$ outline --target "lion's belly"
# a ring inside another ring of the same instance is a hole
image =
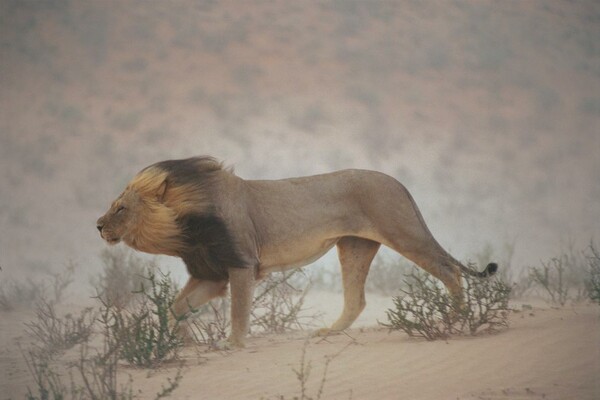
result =
[[[283,271],[294,268],[298,268],[309,264],[317,260],[330,250],[337,242],[340,239],[338,238],[321,241],[307,241],[303,243],[296,242],[291,244],[280,244],[276,246],[263,248],[261,252],[260,259],[259,270],[260,274],[266,274],[277,271]]]

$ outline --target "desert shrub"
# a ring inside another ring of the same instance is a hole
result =
[[[523,268],[516,267],[513,263],[513,258],[515,253],[516,245],[516,241],[507,241],[503,243],[498,252],[491,244],[487,243],[477,252],[473,255],[477,265],[487,265],[491,262],[497,261],[500,267],[496,275],[504,282],[510,284],[511,288],[511,299],[521,298],[527,294],[531,289],[533,284],[528,270]]]
[[[552,258],[546,262],[542,261],[540,267],[530,267],[530,278],[535,289],[542,292],[550,304],[559,306],[563,306],[570,300],[574,302],[581,301],[588,297],[586,281],[587,270],[585,257],[583,257],[583,253],[576,253],[572,248],[568,251],[557,257]]]
[[[180,320],[175,320],[174,324],[168,323],[172,316],[171,307],[176,297],[176,288],[169,275],[149,268],[143,277],[145,281],[141,285],[137,293],[141,294],[140,302],[126,308],[115,307],[107,303],[102,303],[111,311],[114,322],[110,327],[113,331],[112,335],[119,338],[120,343],[119,356],[131,364],[139,366],[152,366],[162,362],[176,358],[178,351],[184,343],[177,333]]]
[[[512,287],[500,278],[483,279],[466,275],[463,275],[465,302],[464,306],[460,306],[455,310],[457,317],[454,323],[460,333],[466,332],[471,335],[475,335],[481,330],[489,332],[493,332],[508,327],[509,301]]]
[[[127,400],[135,398],[133,391],[131,376],[124,384],[120,381],[117,373],[119,366],[118,350],[120,342],[106,330],[102,336],[102,343],[100,348],[92,348],[88,339],[80,344],[76,360],[69,362],[63,362],[54,358],[48,353],[31,348],[22,352],[28,369],[34,381],[34,388],[28,387],[27,400],[85,400],[107,399],[114,400]],[[110,325],[110,314],[106,308],[98,320],[106,327]],[[69,374],[59,373],[64,367]]]
[[[298,369],[292,369],[300,385],[300,396],[295,398],[302,400],[316,400],[321,399],[326,381],[329,365],[336,356],[328,357],[326,359],[322,376],[319,386],[314,397],[309,395],[307,383],[312,369],[312,362],[306,360],[306,354],[309,341],[307,340],[304,345],[302,351],[300,362]]]
[[[26,327],[26,332],[39,343],[46,352],[52,353],[69,349],[77,344],[87,341],[92,333],[96,317],[94,310],[90,307],[80,310],[79,315],[69,313],[62,317],[58,317],[54,302],[48,301],[44,296],[36,302],[35,311],[35,320],[25,323]]]
[[[34,389],[28,386],[28,392],[26,396],[28,400],[60,400],[68,398],[68,387],[61,377],[61,374],[57,373],[54,365],[51,365],[53,360],[47,353],[37,351],[33,349],[25,350],[21,349],[27,368],[34,381]],[[75,395],[71,398],[77,398]]]
[[[197,343],[205,344],[214,349],[220,341],[227,338],[227,333],[230,328],[229,312],[230,302],[229,298],[223,298],[214,300],[203,306],[194,314],[187,319],[188,328]]]
[[[101,259],[103,263],[103,269],[100,274],[91,280],[92,287],[94,287],[101,302],[112,307],[123,308],[129,305],[144,281],[144,276],[147,270],[156,270],[156,263],[152,260],[145,260],[135,255],[130,251],[124,248],[106,248],[101,254]]]
[[[508,302],[511,289],[509,285],[497,278],[484,279],[463,275],[464,289],[464,303],[458,302],[429,274],[415,270],[404,280],[405,288],[401,289],[402,295],[394,297],[394,308],[386,311],[388,322],[381,324],[392,330],[402,330],[410,336],[422,337],[428,340],[444,339],[454,334],[465,334],[474,335],[482,331],[492,332],[508,326]]]
[[[304,302],[310,287],[310,283],[299,269],[290,271],[273,273],[260,283],[256,291],[251,312],[251,326],[263,332],[276,333],[281,333],[291,329],[306,329],[319,316],[315,314],[307,314],[304,306]]]
[[[325,356],[325,360],[323,364],[323,370],[319,380],[319,385],[311,392],[309,385],[309,378],[313,370],[312,360],[307,360],[307,352],[310,341],[306,339],[302,348],[300,362],[297,368],[292,368],[292,370],[295,375],[299,385],[299,395],[291,398],[294,400],[318,400],[323,398],[325,385],[327,381],[327,377],[330,364],[351,345],[355,344],[355,342],[351,341],[337,352],[333,354]],[[280,395],[275,397],[276,399],[285,400],[286,396]],[[352,397],[350,393],[350,398]]]
[[[49,278],[48,276],[38,280],[28,279],[24,281],[8,280],[3,280],[0,284],[0,310],[5,311],[10,311],[20,306],[28,306],[35,305],[41,300],[55,304],[61,300],[67,287],[73,282],[73,277],[75,265],[70,261],[64,269],[56,273],[49,273]]]
[[[538,288],[542,288],[549,297],[551,303],[563,306],[566,304],[568,297],[568,289],[564,278],[565,272],[565,260],[562,256],[558,258],[553,258],[547,262],[542,262],[542,267],[532,267],[530,271],[530,275],[532,282],[534,282]]]
[[[403,330],[410,336],[417,336],[432,340],[449,337],[452,329],[452,300],[442,287],[434,281],[431,276],[413,272],[409,280],[405,280],[406,288],[400,291],[404,294],[393,298],[395,308],[386,311],[389,323],[382,325],[392,330]]]
[[[46,302],[41,309],[43,323],[38,320],[29,324],[34,342],[30,348],[21,350],[28,369],[33,379],[34,387],[28,387],[27,398],[31,400],[89,400],[104,399],[117,400],[132,399],[140,396],[133,391],[133,383],[130,376],[125,381],[119,372],[121,359],[125,359],[125,354],[130,354],[132,349],[138,349],[141,355],[137,359],[153,361],[142,365],[153,365],[159,354],[165,359],[172,354],[167,336],[166,345],[157,345],[160,339],[155,339],[165,335],[164,310],[168,310],[172,300],[173,288],[172,283],[167,275],[158,276],[150,271],[145,277],[148,286],[142,288],[142,299],[147,299],[136,304],[136,308],[126,315],[127,310],[105,303],[103,297],[97,297],[99,305],[92,310],[84,309],[79,318],[67,317],[63,320],[57,317],[53,302]],[[52,344],[75,343],[76,359],[69,361],[57,356],[59,352],[47,351],[46,341]],[[158,399],[169,396],[177,387],[182,376],[180,367],[173,379],[168,379],[167,384],[154,396]],[[148,329],[139,334],[135,322],[142,320],[139,314],[158,322],[155,331]],[[140,342],[132,345],[130,336],[141,338]],[[138,345],[145,345],[153,351],[139,349]],[[52,335],[52,339],[43,338],[47,332]],[[123,321],[132,321],[132,325],[125,325]],[[146,354],[152,354],[145,359]],[[97,319],[90,316],[97,315]]]
[[[600,252],[595,248],[593,242],[590,246],[590,253],[587,258],[588,262],[589,270],[589,279],[587,282],[587,288],[590,300],[597,302],[600,306]]]
[[[92,349],[88,340],[79,347],[79,356],[76,361],[70,364],[70,368],[81,379],[83,392],[89,399],[133,399],[133,393],[131,375],[125,383],[120,383],[118,374],[120,349],[122,337],[116,336],[111,332],[111,328],[116,322],[114,315],[110,309],[104,305],[100,307],[100,315],[99,320],[102,339],[101,347]]]
[[[35,319],[25,324],[28,336],[36,341],[37,348],[41,351],[50,354],[68,349],[79,343],[87,340],[92,333],[95,318],[95,314],[91,308],[86,308],[80,311],[78,316],[68,312],[63,317],[59,317],[56,308],[68,286],[72,283],[75,265],[71,262],[61,272],[51,274],[51,279],[44,283],[37,284],[32,281],[28,281],[28,289],[37,292],[25,295],[33,304]]]
[[[51,273],[51,279],[50,281],[52,285],[51,292],[51,301],[56,304],[60,302],[65,292],[68,287],[74,280],[74,272],[76,265],[71,261],[69,261],[63,270],[57,273]]]
[[[34,304],[39,296],[46,288],[40,283],[29,279],[24,282],[12,280],[3,280],[0,284],[0,310],[5,312],[14,310],[16,308],[21,306]]]
[[[318,318],[319,314],[309,314],[304,307],[304,301],[310,287],[310,281],[302,271],[296,270],[286,272],[272,273],[256,287],[251,313],[251,329],[265,333],[280,333],[294,329],[302,330],[313,325],[313,321]],[[190,310],[191,314],[186,318],[185,323],[196,342],[214,347],[220,341],[226,338],[231,324],[229,318],[230,299],[228,297],[214,300],[196,310]]]

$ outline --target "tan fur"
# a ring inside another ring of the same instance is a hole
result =
[[[230,252],[240,256],[230,258],[240,265],[226,265],[228,277],[210,282],[192,277],[178,297],[173,308],[177,315],[197,307],[222,293],[229,279],[232,293],[232,333],[228,343],[241,347],[247,331],[255,277],[260,278],[273,271],[279,271],[306,265],[337,245],[341,265],[344,290],[344,311],[331,328],[320,330],[321,335],[349,328],[365,306],[364,286],[371,262],[381,243],[396,250],[442,281],[457,299],[462,299],[461,271],[484,276],[466,268],[447,253],[432,236],[409,192],[392,177],[372,171],[348,170],[315,176],[274,181],[254,181],[241,179],[212,159],[181,160],[182,167],[198,166],[198,179],[190,179],[189,170],[172,163],[168,174],[160,163],[146,169],[136,176],[106,214],[98,222],[103,237],[111,242],[121,238],[129,245],[141,251],[182,256],[185,251],[176,220],[187,215],[209,215],[224,223],[227,232],[221,232]],[[130,212],[129,219],[115,212],[124,203]],[[224,249],[215,247],[218,256]],[[193,229],[204,229],[196,224]]]

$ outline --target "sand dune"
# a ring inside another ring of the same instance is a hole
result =
[[[401,333],[391,333],[379,328],[366,328],[350,331],[345,335],[323,339],[310,339],[306,348],[306,361],[311,363],[307,395],[316,398],[327,357],[339,354],[330,362],[322,399],[596,399],[600,397],[600,324],[598,307],[581,307],[560,309],[540,309],[512,315],[510,329],[500,334],[433,342],[412,339]],[[300,395],[300,385],[293,370],[299,370],[305,339],[303,334],[252,338],[246,349],[225,354],[215,353],[207,354],[204,364],[195,365],[196,355],[190,353],[184,378],[173,398],[228,399],[292,398]],[[135,372],[136,383],[151,393],[160,387],[158,376],[147,378]]]
[[[540,308],[511,315],[511,328],[499,334],[454,338],[448,341],[429,342],[411,338],[404,334],[375,327],[354,328],[343,335],[326,338],[307,338],[307,332],[293,332],[288,334],[251,337],[246,349],[229,352],[208,352],[189,347],[183,352],[184,366],[183,379],[171,399],[267,399],[292,399],[301,395],[301,386],[295,372],[301,370],[301,358],[305,350],[305,366],[310,365],[310,373],[306,382],[306,396],[317,398],[327,359],[331,357],[321,399],[591,399],[600,398],[600,309],[596,306],[578,306],[560,309]],[[1,320],[2,342],[0,353],[2,365],[0,398],[22,398],[26,392],[26,385],[32,383],[18,350],[14,346],[18,335],[22,330],[22,314],[6,313]],[[153,398],[167,379],[175,374],[176,366],[167,366],[154,371],[124,367],[122,379],[132,376],[136,390],[141,390],[141,398]]]

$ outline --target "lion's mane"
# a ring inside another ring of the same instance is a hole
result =
[[[136,175],[125,189],[134,191],[142,198],[134,211],[135,227],[122,238],[127,244],[136,249],[153,254],[165,254],[182,257],[190,275],[198,279],[211,280],[222,280],[228,278],[227,267],[245,267],[236,246],[215,202],[215,187],[226,174],[232,174],[231,170],[224,168],[223,164],[210,157],[196,157],[187,159],[163,161],[149,166]]]

